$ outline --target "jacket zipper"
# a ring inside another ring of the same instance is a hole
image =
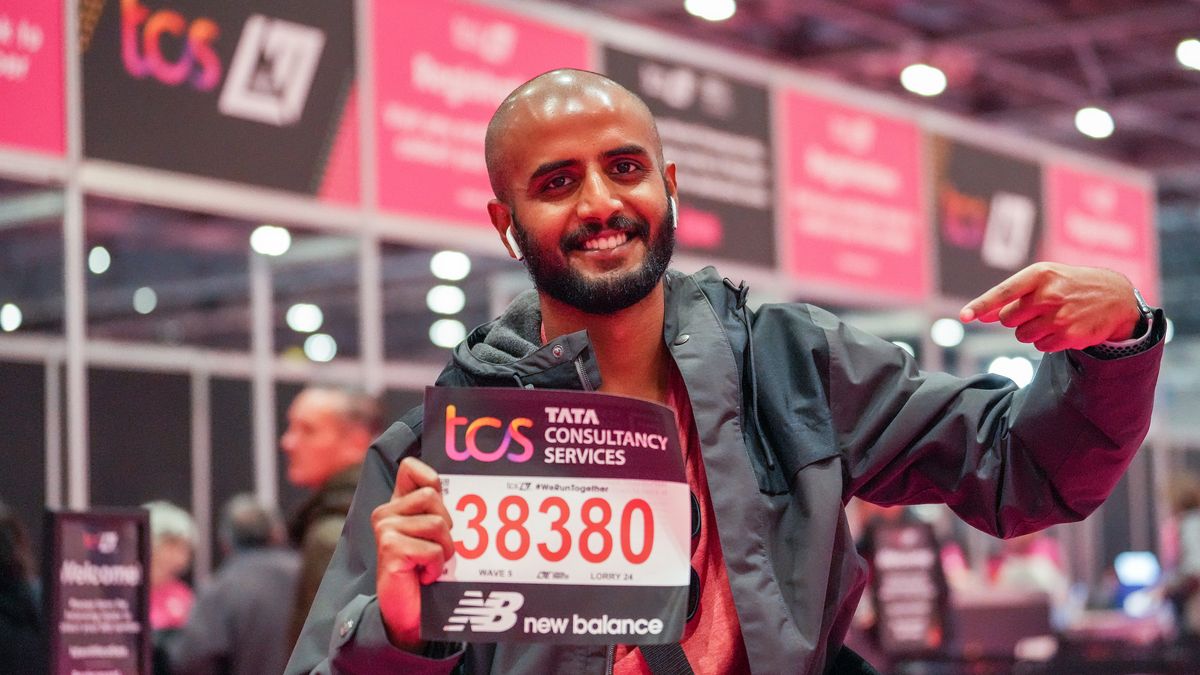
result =
[[[615,645],[608,645],[606,648],[606,666],[605,675],[613,675],[615,664]]]
[[[574,363],[584,391],[593,391],[594,387],[591,382],[583,362],[582,356],[575,358]]]

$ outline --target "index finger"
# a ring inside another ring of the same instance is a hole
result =
[[[429,487],[441,493],[441,483],[438,473],[431,467],[415,457],[406,457],[400,463],[396,476],[396,482],[392,497],[399,497],[407,494],[420,487]]]
[[[1020,298],[1036,288],[1037,271],[1031,266],[1025,268],[1001,282],[966,304],[960,311],[959,318],[961,322],[966,323],[976,319],[985,322],[992,322],[997,320],[999,311],[1011,302]]]

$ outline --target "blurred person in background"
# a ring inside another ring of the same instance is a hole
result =
[[[185,624],[194,599],[194,594],[184,578],[191,566],[196,533],[194,521],[187,511],[167,501],[151,501],[142,506],[149,511],[151,538],[150,595],[150,624],[153,631],[180,629]]]
[[[184,578],[190,570],[196,536],[195,522],[187,511],[168,501],[156,500],[141,505],[149,512],[151,540],[149,611],[153,657],[153,672],[157,675],[170,674],[167,655],[173,642],[186,622],[194,600],[193,591]]]
[[[1167,597],[1175,607],[1180,633],[1185,642],[1195,645],[1200,641],[1200,477],[1192,473],[1183,472],[1175,475],[1168,486],[1168,498],[1170,510],[1174,521],[1175,539],[1172,543],[1175,554],[1171,573],[1165,589]]]
[[[0,674],[43,672],[46,668],[46,646],[35,581],[34,565],[25,529],[10,508],[0,501]]]
[[[1062,566],[1061,555],[1057,541],[1043,531],[1023,535],[1002,541],[1000,555],[995,561],[994,572],[991,576],[993,584],[998,588],[1022,591],[1037,590],[1043,592],[1049,597],[1052,607],[1059,608],[1066,602],[1070,589],[1070,581]]]
[[[312,494],[293,515],[287,525],[290,542],[300,550],[302,557],[301,569],[296,591],[288,643],[292,646],[299,634],[326,569],[335,549],[354,495],[361,465],[368,447],[382,429],[382,412],[377,400],[363,392],[331,386],[314,385],[301,390],[288,409],[288,426],[279,443],[287,458],[287,477],[292,484],[312,490]]]
[[[240,494],[230,499],[223,508],[219,528],[220,547],[226,558],[210,583],[201,588],[186,625],[171,646],[171,671],[176,674],[191,675],[226,673],[232,675],[253,675],[282,672],[292,645],[286,641],[300,566],[299,554],[284,547],[286,537],[282,520],[276,510],[265,507],[252,494]]]

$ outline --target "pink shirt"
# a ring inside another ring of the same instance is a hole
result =
[[[699,576],[701,592],[699,608],[685,628],[681,644],[694,672],[708,674],[749,672],[748,661],[720,544],[705,471],[686,387],[677,369],[672,364],[668,388],[667,404],[675,410],[681,444],[684,451],[686,476],[701,508],[701,529],[691,557],[691,564]],[[640,651],[621,644],[615,652],[614,675],[650,675],[650,671]]]
[[[192,590],[183,582],[178,580],[172,580],[158,585],[151,588],[149,596],[149,615],[151,630],[159,630],[181,628],[186,624],[193,603],[194,597]]]

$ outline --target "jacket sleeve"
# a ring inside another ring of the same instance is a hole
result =
[[[985,374],[963,379],[940,373],[920,372],[912,358],[890,343],[850,327],[827,313],[812,307],[811,315],[827,346],[826,389],[837,441],[847,467],[847,495],[883,504],[944,502],[970,524],[995,536],[1012,537],[1058,523],[1081,520],[1099,506],[1117,483],[1148,431],[1162,348],[1162,316],[1156,322],[1155,346],[1140,354],[1106,361],[1077,350],[1046,354],[1030,385],[1019,390],[1009,379]]]
[[[375,507],[387,501],[393,492],[399,460],[406,455],[418,453],[419,439],[408,422],[419,420],[419,411],[415,411],[388,429],[372,446],[365,461],[351,508],[336,548],[285,672],[290,675],[304,673],[451,673],[464,652],[461,648],[442,649],[450,653],[444,658],[428,658],[393,647],[385,633],[375,594],[376,555],[375,540],[370,518]]]

